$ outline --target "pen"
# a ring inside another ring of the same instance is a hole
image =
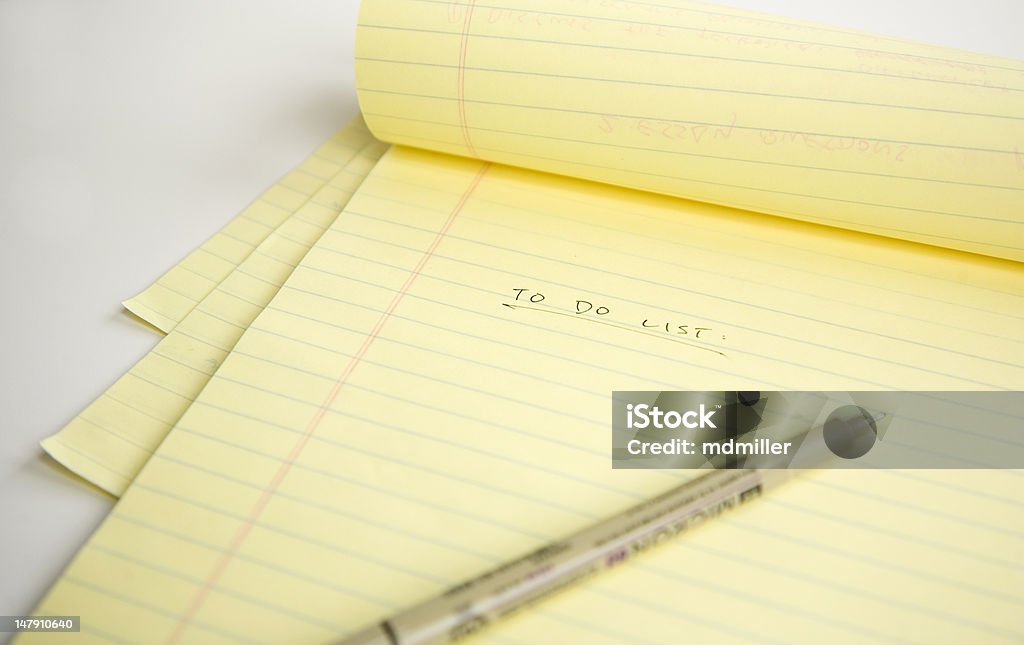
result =
[[[713,470],[616,515],[465,582],[441,594],[341,640],[339,645],[431,645],[455,642],[502,618],[510,615],[545,596],[622,562],[680,533],[745,502],[786,481],[794,471],[788,470],[755,468]],[[820,433],[810,431],[803,436],[816,441],[813,450],[824,448]],[[869,422],[879,419],[864,412]]]

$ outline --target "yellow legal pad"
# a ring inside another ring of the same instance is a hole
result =
[[[374,139],[359,116],[312,156],[333,175],[292,213],[288,215],[208,293],[198,296],[198,304],[168,328],[168,334],[155,348],[58,433],[41,442],[48,454],[77,474],[116,496],[122,493],[200,391],[251,321],[262,311],[295,266],[335,217],[387,146]],[[177,275],[207,252],[201,251],[224,235],[223,230],[166,275]],[[144,292],[149,303],[166,289],[155,285]],[[155,326],[172,319],[158,316],[145,319]],[[149,316],[152,307],[139,308],[139,316]]]
[[[693,4],[601,6],[564,1],[516,7],[401,0],[364,3],[357,54],[361,101],[368,124],[379,138],[481,157],[466,159],[403,147],[390,148],[227,354],[110,515],[36,610],[39,614],[81,614],[84,641],[195,642],[326,642],[676,484],[690,473],[610,470],[608,407],[612,389],[1021,389],[1024,382],[1024,265],[1005,259],[1021,255],[1021,179],[1011,150],[1024,110],[1008,87],[1024,86],[1024,64]],[[832,471],[809,474],[776,493],[483,633],[482,639],[508,643],[805,641],[1014,642],[1024,638],[1018,614],[1024,596],[1022,478],[1016,471]],[[807,223],[560,176],[568,175],[794,216]],[[807,144],[839,124],[854,146],[843,150]],[[980,255],[830,227],[822,223],[988,254]],[[785,73],[750,75],[741,66],[785,67]],[[679,141],[655,140],[652,123],[661,122]],[[935,88],[928,91],[881,92],[875,84]],[[735,122],[715,116],[735,103]]]

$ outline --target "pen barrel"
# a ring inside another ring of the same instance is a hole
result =
[[[544,597],[624,561],[702,522],[757,496],[765,483],[764,472],[754,470],[722,470],[711,472],[577,533],[567,539],[555,542],[449,590],[441,595],[392,617],[380,627],[390,641],[402,644],[438,644],[455,642]]]

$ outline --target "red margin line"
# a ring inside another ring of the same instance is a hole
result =
[[[165,642],[169,645],[177,642],[204,603],[211,589],[217,584],[235,555],[246,540],[255,524],[285,479],[326,413],[331,407],[348,379],[378,336],[393,312],[409,290],[425,266],[490,167],[491,163],[484,163],[451,211],[447,219],[391,301],[335,383],[331,390],[307,425],[303,433],[251,509],[245,521],[238,529],[185,612],[181,616],[174,630]]]
[[[462,134],[469,156],[479,157],[471,140],[465,106],[465,69],[471,25],[474,10],[475,0],[468,0],[463,20],[458,67],[457,92],[457,103]]]

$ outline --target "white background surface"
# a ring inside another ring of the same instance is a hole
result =
[[[356,113],[351,64],[356,0],[174,0],[0,0],[0,409],[0,615],[28,613],[115,501],[67,474],[42,454],[37,442],[63,426],[156,343],[159,336],[122,313],[118,303],[142,289],[213,232]],[[857,0],[732,0],[732,5],[1024,59],[1024,3],[1019,0]]]

